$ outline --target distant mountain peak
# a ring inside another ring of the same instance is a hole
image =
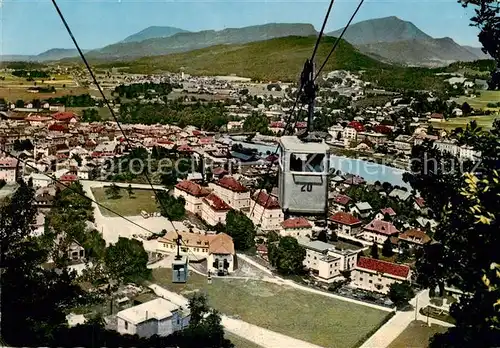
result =
[[[394,42],[408,40],[420,40],[431,39],[431,37],[422,31],[412,23],[401,19],[395,16],[390,16],[362,21],[351,25],[345,33],[344,38],[350,43],[359,45],[376,43],[379,42]],[[328,34],[332,36],[339,36],[343,29],[342,28]]]
[[[123,43],[138,42],[150,39],[159,38],[163,38],[172,36],[179,33],[185,33],[189,31],[182,29],[174,27],[166,26],[150,26],[134,34],[129,36],[120,42]]]

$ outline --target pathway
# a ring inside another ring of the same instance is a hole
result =
[[[417,294],[410,302],[417,309],[410,311],[399,311],[367,340],[360,348],[385,348],[401,334],[412,321],[416,319],[425,322],[427,321],[427,317],[419,313],[420,309],[430,304],[429,291],[425,290]],[[435,324],[447,327],[452,327],[452,324],[431,318],[428,319],[430,324]],[[415,313],[417,313],[417,317],[415,318]]]
[[[320,348],[322,347],[300,340],[253,325],[240,320],[231,318],[221,314],[222,324],[227,332],[228,331],[236,335],[246,339],[264,348],[286,348],[290,347],[305,348]],[[178,305],[185,307],[188,305],[188,301],[185,297],[167,290],[160,286],[155,284],[148,286],[159,296],[165,298]]]

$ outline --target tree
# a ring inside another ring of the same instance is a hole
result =
[[[327,243],[325,242],[328,242],[328,238],[327,234],[325,230],[323,230],[318,233],[317,240]]]
[[[257,132],[261,134],[268,135],[272,135],[272,132],[268,129],[269,124],[269,120],[263,113],[255,112],[248,116],[245,120],[243,124],[243,131],[248,132]]]
[[[382,250],[382,255],[386,257],[390,257],[393,255],[392,244],[389,238],[387,238],[384,242]]]
[[[110,196],[111,199],[117,199],[121,197],[120,193],[121,189],[114,183],[113,183],[105,189],[105,191],[106,195]]]
[[[168,194],[166,191],[160,190],[162,191],[157,191],[158,198],[161,200],[158,202],[162,215],[172,220],[176,220],[178,221],[183,219],[186,211],[185,206],[185,199],[180,196],[177,198]]]
[[[434,236],[436,242],[424,248],[424,253],[416,262],[418,283],[431,288],[439,286],[441,293],[445,286],[454,286],[463,292],[459,302],[452,304],[450,312],[456,322],[456,329],[438,337],[440,346],[466,346],[471,342],[477,342],[481,346],[494,346],[493,337],[499,338],[499,330],[491,324],[491,295],[484,287],[482,277],[491,264],[498,261],[498,251],[500,247],[498,200],[500,193],[500,179],[498,170],[500,123],[497,119],[490,131],[481,130],[470,123],[458,137],[459,143],[472,146],[474,150],[481,152],[481,164],[476,169],[473,162],[459,162],[457,158],[434,151],[432,143],[425,143],[413,149],[412,158],[423,161],[419,164],[412,160],[411,174],[405,175],[405,180],[411,183],[413,189],[422,193],[427,205],[434,213],[440,223],[436,228]],[[462,164],[457,170],[456,163]]]
[[[18,108],[24,108],[24,101],[19,99],[19,101],[18,99],[15,103],[15,107]]]
[[[377,259],[379,258],[379,250],[378,246],[376,242],[374,242],[371,247],[370,252],[372,258]]]
[[[287,236],[279,239],[279,243],[272,243],[268,246],[269,260],[270,262],[280,274],[288,275],[293,274],[299,274],[303,272],[303,263],[306,253],[305,249],[302,247],[294,237]]]
[[[411,285],[408,281],[404,281],[400,283],[396,282],[392,283],[390,286],[388,295],[390,300],[399,308],[406,306],[408,303],[415,295],[414,291]]]
[[[473,110],[471,106],[466,102],[465,101],[462,105],[461,109],[463,113],[465,116],[469,115],[472,111]]]
[[[118,242],[109,246],[106,250],[104,258],[106,267],[111,277],[121,282],[132,282],[149,278],[150,274],[150,271],[147,267],[148,259],[148,255],[141,242],[135,239],[131,239],[119,237]]]
[[[255,227],[252,221],[243,213],[239,211],[230,210],[227,214],[226,219],[226,231],[233,239],[234,244],[236,249],[242,251],[247,250],[255,246],[255,238],[256,232]]]
[[[134,192],[132,187],[130,183],[127,188],[127,191],[129,198],[133,198],[134,196]]]
[[[490,79],[488,82],[488,89],[493,90],[500,89],[500,19],[499,15],[500,11],[500,7],[497,0],[459,0],[463,7],[474,6],[475,14],[471,19],[471,26],[477,27],[480,31],[478,38],[482,45],[482,49],[484,53],[488,53],[496,62],[496,69],[492,70]]]

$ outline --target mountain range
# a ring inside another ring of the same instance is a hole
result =
[[[434,38],[425,33],[412,23],[391,16],[358,22],[350,26],[345,32],[344,39],[353,45],[361,52],[383,62],[387,63],[410,66],[443,66],[455,61],[470,61],[490,58],[480,48],[458,45],[452,38]],[[211,30],[192,32],[173,27],[152,26],[127,37],[121,41],[98,49],[86,50],[86,56],[98,60],[131,60],[143,57],[156,56],[190,51],[218,45],[242,44],[290,36],[299,36],[304,37],[317,36],[317,32],[311,24],[295,23],[270,23],[266,24],[239,28],[230,28],[217,31]],[[2,60],[54,61],[66,58],[74,58],[78,55],[76,49],[52,49],[38,55],[32,56],[1,56]],[[330,36],[338,37],[343,28],[326,34]]]
[[[481,59],[489,59],[489,56],[483,53],[480,48],[459,45],[452,39],[448,37],[440,38],[434,38],[423,32],[411,22],[402,20],[394,16],[362,21],[352,25],[346,30],[344,37],[347,41],[354,45],[362,52],[387,62],[413,66],[444,66],[456,61],[471,61]],[[343,28],[328,34],[334,36],[339,36]]]

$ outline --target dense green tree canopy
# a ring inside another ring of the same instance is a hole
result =
[[[305,249],[302,247],[294,237],[287,236],[280,238],[278,242],[271,242],[268,246],[268,255],[270,263],[274,266],[279,273],[287,275],[294,274],[302,274],[304,268],[303,263],[306,253]]]
[[[256,232],[255,227],[252,221],[243,213],[239,211],[232,210],[227,213],[226,220],[226,229],[227,233],[233,238],[234,245],[237,250],[247,250],[255,246],[255,238]]]
[[[143,279],[147,279],[150,275],[150,270],[147,268],[148,256],[141,242],[135,239],[131,239],[119,237],[118,242],[109,246],[106,250],[104,260],[107,268],[112,278],[121,281],[129,282]]]

